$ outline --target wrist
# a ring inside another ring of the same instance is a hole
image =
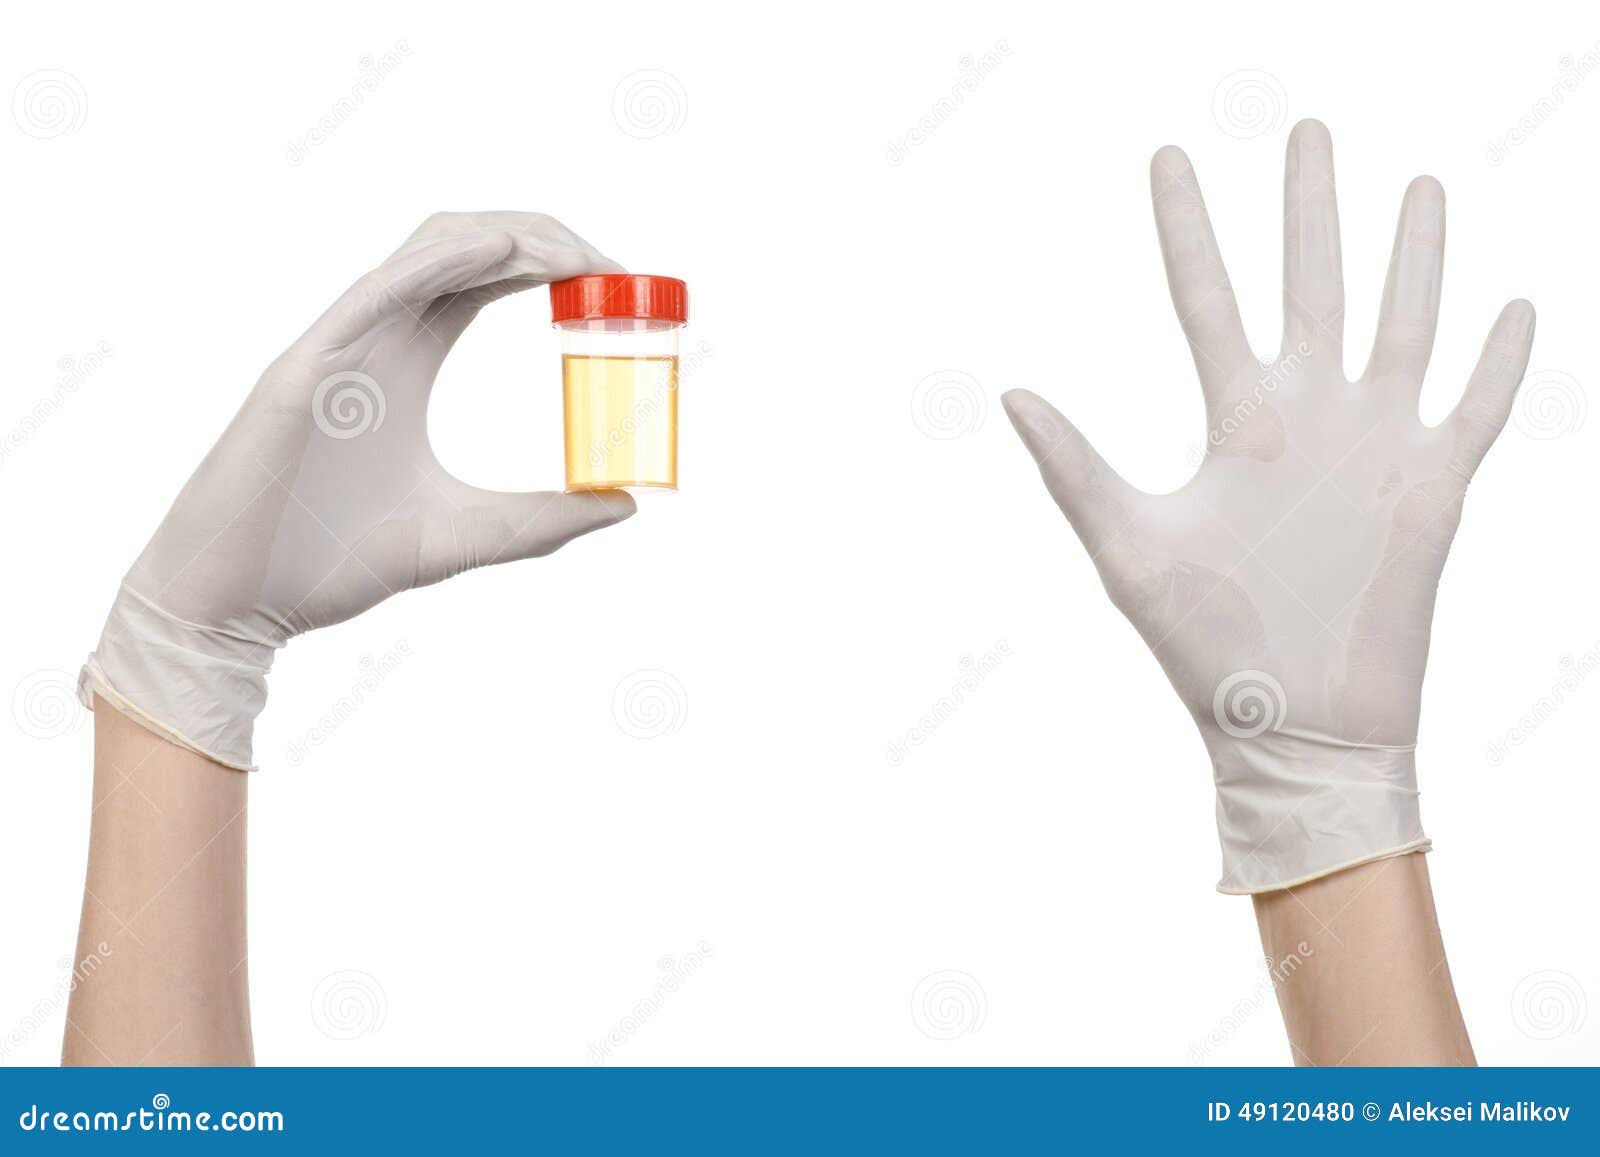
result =
[[[251,771],[253,722],[266,702],[266,679],[277,646],[179,619],[125,585],[118,592],[97,647],[80,674],[79,696],[89,708],[96,692],[147,729],[228,767]]]
[[[1243,740],[1217,739],[1210,745],[1217,795],[1216,812],[1224,866],[1217,890],[1230,894],[1252,894],[1287,888],[1368,862],[1427,848],[1430,842],[1422,831],[1413,747],[1356,744],[1278,730]]]
[[[1453,1065],[1474,1063],[1473,1052],[1453,989],[1423,855],[1402,855],[1322,877],[1303,886],[1253,897],[1261,938],[1297,1064],[1346,1065]]]

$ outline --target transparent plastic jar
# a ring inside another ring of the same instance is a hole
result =
[[[686,283],[675,278],[632,274],[588,275],[550,285],[552,323],[561,331],[562,349],[566,479],[567,490],[611,488],[677,488],[678,351],[679,332],[688,319]]]

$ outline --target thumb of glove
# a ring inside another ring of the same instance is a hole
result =
[[[484,495],[484,499],[447,512],[434,540],[437,545],[433,559],[424,561],[418,585],[426,585],[469,569],[547,555],[578,537],[629,518],[637,511],[634,499],[622,490],[579,492],[537,492]]]

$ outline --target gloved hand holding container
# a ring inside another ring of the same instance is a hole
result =
[[[687,290],[684,281],[668,277],[633,274],[593,274],[550,285],[552,321],[562,334],[566,483],[568,491],[610,488],[677,488],[678,351],[680,330],[687,320]]]

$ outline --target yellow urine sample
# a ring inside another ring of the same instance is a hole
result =
[[[567,490],[631,487],[677,488],[677,407],[678,361],[676,356],[627,357],[567,354],[563,356],[566,478]]]

